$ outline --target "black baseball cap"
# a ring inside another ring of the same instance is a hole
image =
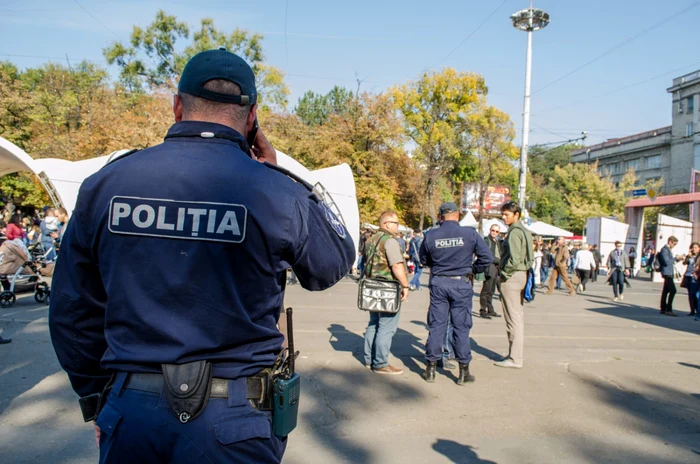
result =
[[[188,61],[182,73],[179,81],[178,90],[191,95],[218,102],[245,105],[252,105],[256,103],[257,97],[255,82],[255,76],[251,67],[239,56],[226,50],[223,46],[218,49],[200,52]],[[241,89],[241,95],[232,95],[213,92],[204,88],[205,83],[214,79],[223,79],[237,84]]]
[[[440,215],[443,215],[456,212],[459,210],[454,202],[447,202],[445,203],[444,203],[440,206],[439,211]]]

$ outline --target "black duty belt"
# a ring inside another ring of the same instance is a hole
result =
[[[131,373],[123,386],[128,389],[152,393],[161,393],[164,388],[164,379],[162,374],[154,373]],[[246,399],[262,401],[266,392],[265,378],[260,376],[246,377],[247,389]],[[220,378],[212,378],[211,392],[210,398],[228,398],[228,386],[229,380]]]
[[[468,274],[466,275],[449,276],[447,275],[435,275],[434,277],[446,278],[449,279],[456,280],[460,280],[464,278],[468,278],[470,275]]]

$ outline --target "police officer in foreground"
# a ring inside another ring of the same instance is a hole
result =
[[[269,381],[284,338],[276,326],[283,303],[286,269],[291,266],[304,289],[325,290],[348,273],[355,257],[355,247],[346,229],[303,181],[293,180],[275,167],[276,153],[261,131],[255,135],[257,98],[253,71],[242,58],[221,49],[202,52],[187,62],[173,104],[175,122],[160,145],[116,159],[83,183],[63,241],[53,283],[49,320],[52,340],[59,360],[78,395],[86,421],[99,411],[95,424],[101,462],[280,462],[287,439],[272,434]],[[255,141],[252,151],[245,137]]]
[[[426,235],[420,250],[421,264],[431,267],[430,290],[430,305],[428,315],[429,335],[426,345],[426,357],[427,365],[422,378],[431,383],[435,381],[437,362],[441,359],[444,340],[449,320],[454,324],[453,343],[460,370],[457,384],[463,385],[476,379],[469,372],[469,364],[472,358],[469,337],[472,321],[473,275],[484,271],[492,260],[492,255],[483,239],[474,228],[459,226],[459,212],[455,203],[449,202],[440,206],[441,226],[430,230]]]

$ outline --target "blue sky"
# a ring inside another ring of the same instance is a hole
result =
[[[54,61],[89,59],[104,64],[101,49],[118,39],[127,42],[133,25],[147,26],[160,8],[186,22],[195,30],[201,18],[212,17],[219,28],[227,31],[239,27],[263,34],[266,61],[284,70],[291,90],[290,109],[305,91],[327,92],[335,83],[356,89],[356,74],[363,80],[361,89],[377,92],[417,77],[423,71],[448,66],[483,74],[490,90],[489,102],[509,113],[520,132],[524,82],[526,34],[513,28],[508,16],[529,5],[527,0],[398,1],[386,0],[340,2],[328,0],[275,0],[252,2],[233,1],[77,0],[96,20],[72,0],[0,0],[0,59],[7,59],[23,67],[38,66],[52,56]],[[668,125],[671,120],[670,94],[665,93],[673,78],[700,69],[697,34],[700,17],[700,2],[693,0],[536,0],[534,6],[546,10],[553,20],[547,28],[534,34],[532,122],[531,140],[535,143],[553,142],[578,136],[583,129],[590,133],[588,144]],[[624,44],[592,64],[555,83],[551,83],[619,44]],[[697,7],[648,31],[652,26],[696,3]],[[473,32],[492,12],[497,11],[477,32]]]

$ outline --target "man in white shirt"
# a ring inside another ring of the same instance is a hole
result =
[[[586,289],[586,285],[590,277],[592,271],[594,271],[596,267],[594,255],[588,246],[583,246],[576,254],[574,266],[576,274],[578,275],[580,282],[577,291],[583,293]]]

